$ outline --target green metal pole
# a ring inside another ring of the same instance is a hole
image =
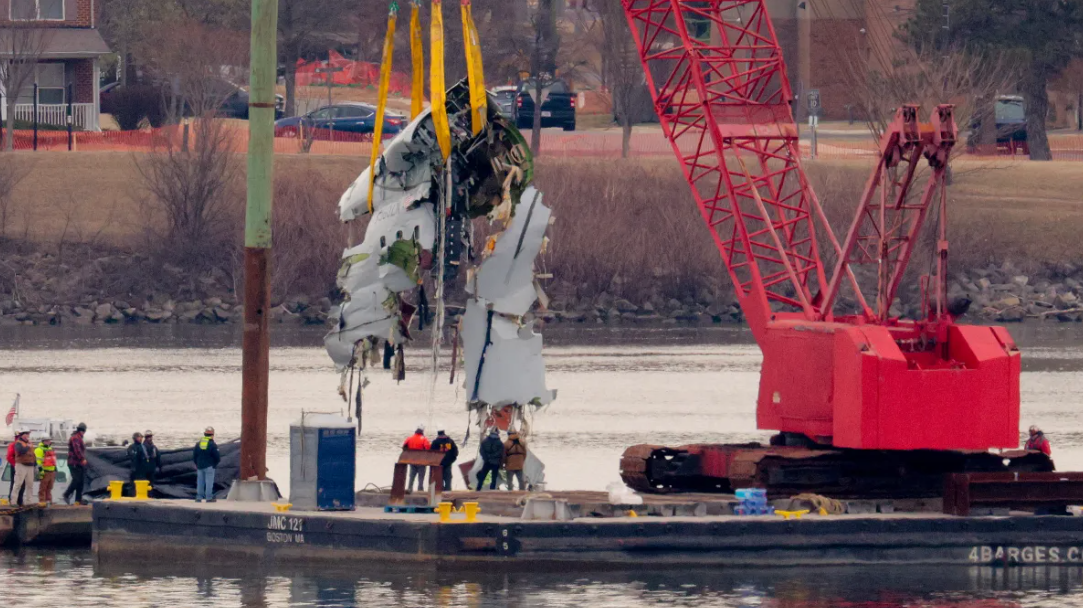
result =
[[[249,119],[249,144],[247,162],[247,199],[245,233],[244,323],[242,353],[242,398],[241,479],[266,479],[266,447],[268,404],[270,287],[269,282],[269,264],[272,241],[273,162],[275,91],[277,56],[277,24],[278,0],[252,0]]]

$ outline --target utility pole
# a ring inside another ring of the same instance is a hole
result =
[[[244,321],[242,355],[242,420],[240,482],[266,479],[266,448],[268,405],[270,290],[269,266],[272,243],[273,149],[275,99],[274,86],[276,81],[278,0],[251,0],[251,51],[249,115],[249,145],[247,159],[247,201],[245,222],[244,279]]]

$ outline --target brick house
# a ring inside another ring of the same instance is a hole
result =
[[[38,117],[40,122],[51,124],[65,124],[70,84],[74,126],[87,130],[99,130],[99,58],[110,51],[97,29],[99,0],[0,0],[0,62],[5,58],[5,41],[7,58],[12,56],[12,39],[19,39],[13,32],[17,29],[29,28],[34,31],[43,48],[32,79],[22,90],[12,93],[17,95],[16,118],[23,120],[33,120],[34,85],[37,84]],[[0,86],[0,117],[6,118],[6,93]]]

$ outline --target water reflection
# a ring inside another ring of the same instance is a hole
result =
[[[424,608],[506,606],[520,608],[578,606],[605,607],[659,606],[756,608],[1058,608],[1083,605],[1083,568],[1049,566],[1012,568],[915,566],[911,567],[830,567],[791,569],[638,570],[584,574],[573,572],[503,573],[475,569],[465,572],[437,572],[423,566],[375,566],[359,562],[355,574],[331,573],[298,565],[262,571],[241,566],[211,571],[172,569],[165,554],[161,563],[95,570],[89,551],[0,553],[0,585],[10,606],[56,605],[76,593],[83,605],[239,606],[243,608],[365,606],[406,606]]]
[[[77,597],[80,605],[127,606],[590,606],[647,606],[811,608],[844,607],[879,608],[1057,608],[1083,605],[1083,569],[1062,567],[995,568],[873,567],[760,570],[690,570],[615,572],[585,575],[570,572],[500,574],[479,570],[444,574],[421,568],[378,568],[360,563],[344,576],[296,566],[264,572],[241,566],[234,572],[173,567],[165,546],[160,561],[109,571],[95,571],[90,552],[0,552],[0,589],[6,606],[56,606]],[[765,438],[755,427],[754,410],[760,355],[747,330],[729,327],[704,330],[626,330],[601,327],[549,332],[550,384],[561,391],[559,401],[536,418],[534,449],[544,458],[552,488],[599,489],[618,478],[617,461],[624,447],[637,443],[740,442]],[[226,438],[239,432],[240,356],[235,328],[145,327],[0,328],[0,391],[21,391],[27,413],[88,420],[95,430],[120,434],[151,427],[164,445],[187,445],[210,423]],[[1043,325],[1010,328],[1023,350],[1022,427],[1039,423],[1051,439],[1060,470],[1083,470],[1083,419],[1076,405],[1083,383],[1083,327]],[[462,395],[444,381],[431,399],[423,350],[408,353],[409,381],[399,385],[382,375],[374,379],[359,448],[358,483],[386,484],[403,437],[419,419],[465,429]],[[341,405],[334,390],[337,380],[319,346],[320,329],[276,327],[272,363],[269,462],[274,478],[287,479],[287,427],[301,409],[333,411]]]

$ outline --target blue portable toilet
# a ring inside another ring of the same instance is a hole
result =
[[[353,510],[355,505],[356,429],[353,423],[336,414],[303,414],[301,420],[290,427],[291,464],[290,475],[290,502],[294,510]]]

